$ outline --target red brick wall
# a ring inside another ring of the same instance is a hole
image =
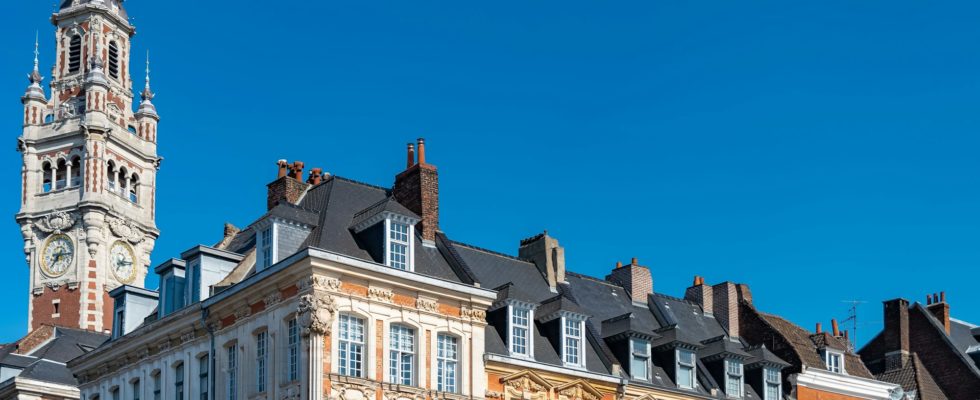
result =
[[[396,200],[410,210],[419,215],[422,219],[417,225],[423,239],[435,241],[435,232],[439,230],[439,200],[438,173],[435,166],[428,164],[418,164],[399,174],[396,178],[393,190],[393,194]]]
[[[31,330],[36,329],[44,324],[63,326],[73,328],[79,328],[81,295],[79,289],[69,290],[66,286],[62,286],[56,291],[46,287],[41,295],[32,297],[32,309]],[[53,317],[54,309],[53,300],[60,300],[59,307],[59,317]]]
[[[915,352],[948,397],[952,400],[976,400],[980,389],[980,381],[949,346],[945,341],[944,333],[934,327],[922,309],[915,307],[909,312],[909,339],[911,350]]]
[[[295,204],[299,199],[309,185],[289,176],[278,178],[278,179],[267,185],[268,190],[267,201],[267,208],[271,210],[276,205],[280,202],[284,201]]]
[[[861,400],[862,398],[848,396],[834,393],[819,391],[804,387],[797,387],[797,400]]]

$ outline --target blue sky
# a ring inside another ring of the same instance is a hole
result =
[[[244,226],[265,210],[265,185],[275,177],[275,160],[283,158],[386,187],[404,165],[404,144],[419,136],[427,137],[428,159],[440,168],[442,228],[454,239],[514,254],[520,239],[547,229],[565,245],[569,269],[598,276],[633,256],[652,269],[656,291],[681,296],[696,273],[711,283],[731,280],[750,284],[758,308],[787,317],[806,328],[848,315],[845,300],[861,300],[859,335],[862,343],[881,328],[881,301],[899,296],[922,302],[927,293],[946,291],[954,317],[979,322],[980,210],[980,50],[980,10],[974,2],[865,1],[861,2],[498,1],[178,2],[126,1],[137,30],[133,54],[152,53],[155,102],[160,113],[159,152],[164,158],[158,184],[158,224],[162,232],[153,259],[156,264],[196,244],[217,242],[225,220]],[[18,207],[20,156],[14,150],[35,30],[41,30],[42,73],[51,70],[53,39],[50,2],[14,2],[5,6],[0,53],[0,92],[8,95],[0,119],[6,122],[9,150],[0,157],[0,187],[10,188],[0,199],[0,213],[11,216],[0,238],[8,267],[0,288],[6,311],[0,323],[0,342],[14,340],[26,331],[28,280],[19,230],[12,218]]]

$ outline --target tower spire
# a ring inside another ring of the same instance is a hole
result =
[[[150,63],[149,50],[147,50],[146,57],[146,65],[145,86],[141,96],[144,102],[149,102],[154,96],[150,84],[151,80],[150,75]]]
[[[39,39],[38,33],[36,30],[35,35],[34,51],[33,68],[32,73],[28,75],[29,80],[32,85],[38,85],[39,87],[41,81],[43,80],[43,76],[40,75],[39,68]]]

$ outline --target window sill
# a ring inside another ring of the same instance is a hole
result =
[[[53,195],[55,194],[67,192],[79,189],[79,187],[77,186],[71,186],[73,187],[60,188],[56,190],[38,193],[37,196],[41,197],[44,196]]]

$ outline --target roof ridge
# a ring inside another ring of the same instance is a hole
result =
[[[684,302],[693,305],[699,305],[690,300],[674,296],[656,292],[651,293],[652,296],[661,297],[676,301]]]
[[[460,245],[460,246],[469,248],[473,250],[479,251],[493,255],[502,257],[517,261],[523,262],[529,264],[534,265],[533,262],[528,261],[515,256],[510,255],[500,252],[465,243],[449,239],[450,242],[455,245]]]
[[[380,205],[388,202],[393,200],[391,196],[387,196],[379,201],[370,205],[359,211],[353,215],[352,219],[355,219],[360,216],[370,211],[374,208]]]
[[[616,284],[594,276],[588,275],[582,273],[571,271],[566,270],[566,275],[576,276],[583,279],[590,280],[607,285],[614,287],[620,288],[622,287]]]
[[[337,175],[331,175],[331,179],[336,179],[351,183],[357,184],[371,188],[378,189],[384,191],[387,195],[392,189],[372,184],[344,177]]]

